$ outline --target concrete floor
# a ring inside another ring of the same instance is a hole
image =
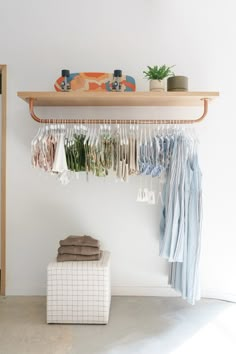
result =
[[[0,297],[0,354],[68,354],[164,354],[168,353],[177,354],[213,353],[226,354],[236,354],[236,304],[215,300],[204,299],[194,306],[189,305],[179,298],[141,297],[113,297],[109,325],[49,325],[45,324],[46,312],[46,297]]]

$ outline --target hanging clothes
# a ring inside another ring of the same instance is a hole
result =
[[[197,156],[195,155],[189,166],[189,180],[187,184],[187,188],[190,191],[186,191],[188,201],[188,218],[186,223],[187,235],[183,250],[183,262],[176,262],[171,264],[169,282],[172,287],[181,292],[183,298],[187,300],[189,303],[194,304],[196,300],[200,299],[199,269],[199,266],[201,243],[202,208],[201,176],[201,173],[198,164]]]
[[[196,300],[200,300],[199,269],[199,265],[201,242],[202,206],[201,173],[198,163],[197,152],[191,153],[192,149],[192,142],[182,136],[178,136],[175,141],[170,167],[167,171],[166,182],[164,189],[164,203],[160,227],[160,255],[168,260],[170,263],[169,284],[176,290],[180,292],[183,298],[187,300],[190,304],[194,304]]]
[[[64,134],[62,133],[60,133],[58,140],[55,154],[52,169],[52,171],[58,173],[63,173],[63,172],[68,170],[68,168],[66,158],[64,143]]]
[[[198,162],[195,136],[183,129],[166,127],[159,128],[147,126],[141,127],[137,126],[117,125],[112,127],[108,124],[98,126],[74,125],[65,127],[64,125],[55,126],[51,125],[40,128],[31,145],[31,157],[32,165],[45,171],[58,176],[61,183],[67,184],[73,176],[82,173],[99,177],[106,177],[111,175],[117,180],[128,182],[129,176],[140,176],[140,185],[137,195],[137,201],[147,203],[151,205],[158,203],[162,205],[162,211],[160,224],[159,249],[159,254],[168,261],[170,266],[169,285],[181,293],[183,298],[193,305],[200,297],[199,280],[199,264],[201,241],[202,208],[201,191],[201,174]],[[164,181],[163,190],[156,196],[152,181]]]

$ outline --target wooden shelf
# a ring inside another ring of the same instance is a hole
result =
[[[202,99],[207,98],[211,100],[219,96],[219,92],[18,92],[19,97],[28,103],[31,97],[34,101],[34,106],[202,106]]]

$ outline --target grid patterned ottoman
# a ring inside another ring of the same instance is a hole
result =
[[[104,250],[102,257],[99,261],[61,262],[53,262],[48,265],[47,272],[47,323],[75,323],[98,324],[104,324],[108,323],[111,298],[110,267],[110,253]]]

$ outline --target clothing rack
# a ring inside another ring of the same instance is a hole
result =
[[[105,124],[103,123],[116,124],[149,125],[156,124],[172,124],[176,125],[181,124],[187,125],[201,122],[206,116],[208,112],[208,104],[217,97],[219,96],[219,92],[199,92],[195,91],[177,92],[150,92],[146,91],[126,92],[90,91],[79,92],[75,91],[67,92],[53,92],[49,91],[41,92],[24,91],[16,94],[28,104],[31,117],[38,123],[49,124]],[[37,115],[33,109],[37,106],[42,106],[46,107],[53,106],[76,107],[80,106],[87,107],[164,107],[194,107],[201,106],[203,111],[200,117],[192,119],[117,119],[70,119],[44,118]]]
[[[134,125],[137,124],[141,125],[146,124],[146,125],[151,124],[175,124],[173,125],[180,124],[189,124],[198,123],[202,121],[206,116],[208,112],[208,104],[209,98],[202,98],[203,104],[203,113],[199,118],[195,119],[169,119],[157,120],[153,119],[145,120],[121,120],[113,119],[115,120],[97,119],[53,119],[55,118],[49,119],[41,118],[36,115],[34,111],[34,99],[29,97],[29,109],[31,117],[38,123],[49,124],[102,124],[105,122],[109,122],[109,124],[130,124]]]
[[[152,205],[159,204],[161,208],[160,219],[159,254],[169,262],[170,268],[168,283],[175,289],[192,305],[199,299],[199,262],[201,242],[202,200],[201,173],[198,162],[197,150],[198,140],[193,129],[180,129],[176,127],[169,129],[168,124],[190,124],[201,122],[207,114],[209,100],[219,93],[193,93],[189,92],[167,93],[154,93],[140,92],[129,94],[101,93],[26,93],[18,95],[29,104],[31,117],[37,122],[47,124],[40,127],[37,134],[31,143],[31,160],[33,167],[41,169],[56,177],[61,183],[66,185],[74,178],[78,178],[78,173],[86,173],[87,183],[90,175],[102,178],[111,175],[117,181],[128,182],[129,176],[140,176],[137,197],[136,201]],[[203,113],[199,118],[187,120],[183,119],[146,120],[64,119],[44,119],[37,116],[34,111],[34,106],[198,106],[203,103]],[[163,186],[155,190],[152,183],[154,176]],[[167,130],[159,126],[150,129],[151,124],[166,124]],[[116,129],[112,131],[110,124],[117,124]],[[130,124],[131,129],[127,129],[123,124]],[[101,125],[87,127],[87,124]]]

